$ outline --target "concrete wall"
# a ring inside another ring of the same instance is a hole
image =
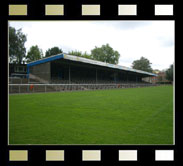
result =
[[[46,62],[48,63],[45,63],[37,65],[30,67],[29,71],[30,73],[31,74],[36,76],[47,81],[50,81],[51,77],[51,71],[50,62]]]

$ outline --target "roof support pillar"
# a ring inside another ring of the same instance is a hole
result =
[[[29,66],[27,66],[27,75],[26,76],[28,80],[29,78],[29,74],[30,70],[29,72]]]
[[[71,79],[70,70],[70,64],[69,66],[69,85],[71,83]]]
[[[128,71],[126,74],[127,81],[128,83]]]
[[[96,69],[96,85],[97,83],[97,67]]]

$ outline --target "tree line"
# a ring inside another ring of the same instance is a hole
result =
[[[48,49],[45,53],[45,56],[43,56],[43,51],[38,46],[38,45],[31,46],[26,55],[26,52],[25,43],[27,40],[27,36],[23,33],[21,29],[16,30],[15,28],[10,26],[9,29],[9,57],[10,63],[13,63],[20,64],[24,62],[28,62],[27,63],[41,59],[45,57],[47,57],[58,54],[63,53],[62,49],[56,46]],[[113,49],[109,44],[105,44],[100,47],[95,46],[95,48],[91,50],[91,55],[86,52],[82,53],[81,51],[75,50],[68,52],[69,55],[73,55],[90,59],[104,62],[114,64],[118,64],[120,56],[119,52]],[[135,69],[149,72],[153,72],[153,70],[151,66],[151,62],[146,58],[142,56],[139,60],[135,60],[132,64],[132,68]],[[171,81],[173,81],[173,65],[171,65],[167,71],[166,69],[166,78]]]
[[[38,45],[31,46],[26,55],[26,52],[25,43],[27,40],[27,36],[24,34],[23,33],[21,29],[16,30],[15,28],[10,26],[9,29],[9,51],[10,63],[15,63],[20,64],[24,62],[28,62],[27,63],[37,60],[38,60],[42,58],[47,57],[58,54],[63,53],[62,49],[56,46],[48,49],[45,53],[45,56],[43,56],[43,52],[42,49],[39,48]],[[95,47],[95,48],[91,50],[91,54],[89,54],[85,52],[83,53],[77,50],[68,52],[68,54],[86,58],[114,64],[118,64],[118,62],[120,55],[118,52],[118,51],[113,50],[113,48],[108,44],[104,45],[101,46],[103,47]]]

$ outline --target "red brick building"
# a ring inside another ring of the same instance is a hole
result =
[[[166,79],[166,73],[163,71],[156,73],[158,76],[154,77],[147,77],[143,79],[143,80],[147,82],[154,83],[154,84],[157,83],[172,83],[170,81]]]

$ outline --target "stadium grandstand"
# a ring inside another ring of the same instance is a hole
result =
[[[79,90],[95,90],[100,89],[123,88],[137,87],[152,86],[157,85],[142,81],[144,77],[153,77],[157,75],[155,74],[122,66],[102,62],[81,57],[66,54],[62,53],[57,55],[52,56],[35,61],[28,63],[26,67],[26,78],[21,78],[9,77],[9,93],[19,93],[42,92],[64,91]]]

